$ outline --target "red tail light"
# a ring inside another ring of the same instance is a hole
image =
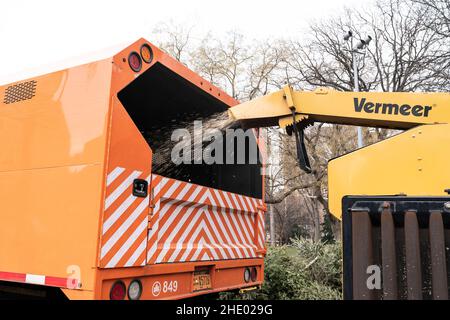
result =
[[[116,281],[111,288],[110,293],[110,299],[113,300],[122,300],[125,298],[126,294],[126,288],[125,284],[121,281]]]
[[[139,72],[141,70],[142,66],[142,60],[140,56],[137,52],[133,51],[134,52],[131,52],[128,58],[129,65],[131,69],[135,72]]]

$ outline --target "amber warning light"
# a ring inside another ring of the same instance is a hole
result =
[[[140,53],[143,61],[150,64],[153,59],[153,54],[152,50],[148,44],[143,44],[140,49]]]

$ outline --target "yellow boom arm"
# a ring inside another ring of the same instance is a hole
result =
[[[340,92],[322,88],[311,92],[293,91],[289,86],[282,90],[236,106],[229,109],[229,116],[244,127],[258,127],[275,126],[286,127],[288,133],[294,133],[297,144],[297,153],[300,167],[307,172],[311,171],[303,140],[303,127],[315,121],[340,124],[401,129],[412,129],[383,141],[331,160],[328,165],[328,177],[329,211],[339,219],[342,213],[341,200],[348,195],[394,195],[401,194],[431,196],[447,194],[443,191],[450,188],[450,171],[448,167],[450,140],[450,93],[391,93],[369,92]]]
[[[411,93],[407,92],[397,93],[375,92],[343,92],[321,88],[311,92],[303,91],[293,91],[289,86],[284,89],[262,97],[241,104],[229,109],[229,115],[232,119],[240,121],[244,127],[256,127],[279,126],[284,127],[293,123],[292,110],[296,115],[296,122],[304,120],[351,125],[391,128],[396,129],[407,129],[421,124],[450,123],[450,93]]]

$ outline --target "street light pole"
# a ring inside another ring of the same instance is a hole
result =
[[[354,92],[359,92],[359,82],[357,65],[357,61],[356,59],[357,57],[353,48],[352,50],[352,59],[353,63],[354,83]],[[362,129],[361,127],[357,127],[357,138],[358,148],[362,148],[363,146]]]
[[[350,38],[352,50],[351,48],[351,50],[353,66],[354,88],[353,86],[354,92],[359,92],[359,83],[357,63],[357,55],[355,55],[361,53],[357,50],[362,49],[366,47],[370,42],[372,40],[371,36],[367,36],[365,40],[361,39],[354,48],[353,43],[353,39],[352,37],[353,35],[351,31],[347,31],[349,32],[344,35],[344,40],[348,41]],[[362,148],[363,146],[362,129],[361,127],[357,127],[357,138],[358,148]]]

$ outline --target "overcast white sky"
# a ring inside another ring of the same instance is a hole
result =
[[[111,0],[107,1],[91,0],[0,0],[0,85],[36,75],[42,67],[75,57],[86,56],[93,52],[124,43],[130,43],[143,36],[152,42],[152,30],[161,22],[171,20],[177,23],[195,25],[194,32],[201,34],[210,31],[215,36],[220,36],[231,30],[239,30],[247,39],[287,36],[295,36],[301,33],[312,19],[324,19],[342,10],[344,6],[360,8],[373,0],[232,0],[182,0],[148,1],[135,0],[121,1]]]

